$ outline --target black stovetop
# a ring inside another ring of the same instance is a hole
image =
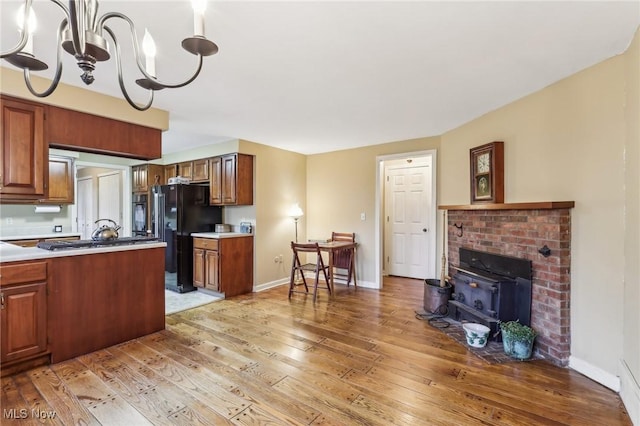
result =
[[[62,241],[48,241],[40,242],[36,245],[39,248],[52,251],[58,250],[75,249],[87,248],[106,247],[137,244],[153,242],[157,242],[159,238],[151,237],[122,237],[117,239],[107,240],[84,240]]]

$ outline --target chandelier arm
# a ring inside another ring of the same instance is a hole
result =
[[[105,26],[104,29],[110,36],[114,43],[115,49],[115,53],[118,75],[118,80],[121,91],[123,95],[129,104],[134,108],[140,111],[145,111],[150,108],[150,107],[153,102],[154,94],[154,90],[148,90],[149,96],[146,104],[140,106],[133,101],[129,95],[124,84],[122,72],[121,55],[120,47],[118,42],[113,32],[110,28]]]
[[[155,76],[148,74],[142,62],[135,25],[129,17],[118,12],[107,12],[98,21],[97,28],[107,30],[111,35],[115,43],[115,38],[112,31],[104,24],[108,19],[115,18],[120,18],[129,24],[136,63],[140,71],[151,84],[154,90],[160,90],[164,88],[178,88],[183,87],[194,81],[198,76],[201,70],[203,62],[203,55],[197,54],[199,62],[195,73],[188,79],[182,83],[174,84],[170,84],[159,81]]]
[[[18,43],[15,47],[8,51],[0,54],[0,58],[4,58],[15,54],[21,51],[26,45],[28,38],[28,32],[26,29],[21,31],[21,37]],[[29,13],[31,6],[33,0],[25,0],[25,4],[23,20],[26,23],[28,20]]]
[[[147,73],[142,63],[137,35],[134,23],[130,18],[123,14],[118,12],[108,12],[100,17],[96,28],[99,30],[103,29],[108,31],[115,43],[115,37],[112,31],[104,24],[108,19],[115,18],[119,18],[127,22],[130,28],[131,36],[136,63],[138,68],[147,79],[151,79],[155,78]],[[119,49],[117,45],[115,49]]]
[[[86,50],[85,35],[84,4],[84,0],[76,0],[72,1],[69,1],[69,19],[73,45],[76,55],[84,55]]]
[[[58,0],[49,0],[54,3],[61,8],[64,12],[67,18],[68,20],[70,15],[69,9],[62,1]]]
[[[36,97],[46,97],[53,93],[58,86],[61,76],[63,67],[62,60],[62,43],[61,45],[62,34],[68,22],[65,17],[60,24],[57,35],[57,49],[56,72],[49,88],[42,92],[37,92],[32,86],[30,78],[30,72],[29,68],[24,68],[24,77],[25,83],[29,91]]]

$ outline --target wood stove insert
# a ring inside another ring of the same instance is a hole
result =
[[[529,260],[463,248],[459,248],[460,265],[452,267],[457,271],[452,278],[454,289],[453,299],[448,302],[449,316],[455,320],[473,322],[482,324],[490,328],[490,340],[502,341],[499,332],[499,322],[517,320],[524,325],[530,325],[531,315],[532,283],[532,262]]]

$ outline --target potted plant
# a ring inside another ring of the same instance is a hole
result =
[[[533,345],[537,332],[532,328],[517,321],[510,321],[506,322],[500,322],[500,328],[502,335],[503,347],[506,354],[514,358],[522,360],[527,359],[531,357]]]

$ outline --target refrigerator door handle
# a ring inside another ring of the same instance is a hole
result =
[[[154,211],[155,227],[154,231],[157,238],[158,238],[162,241],[165,241],[165,234],[164,230],[165,226],[164,221],[165,196],[162,192],[154,194],[154,204],[155,208]]]

